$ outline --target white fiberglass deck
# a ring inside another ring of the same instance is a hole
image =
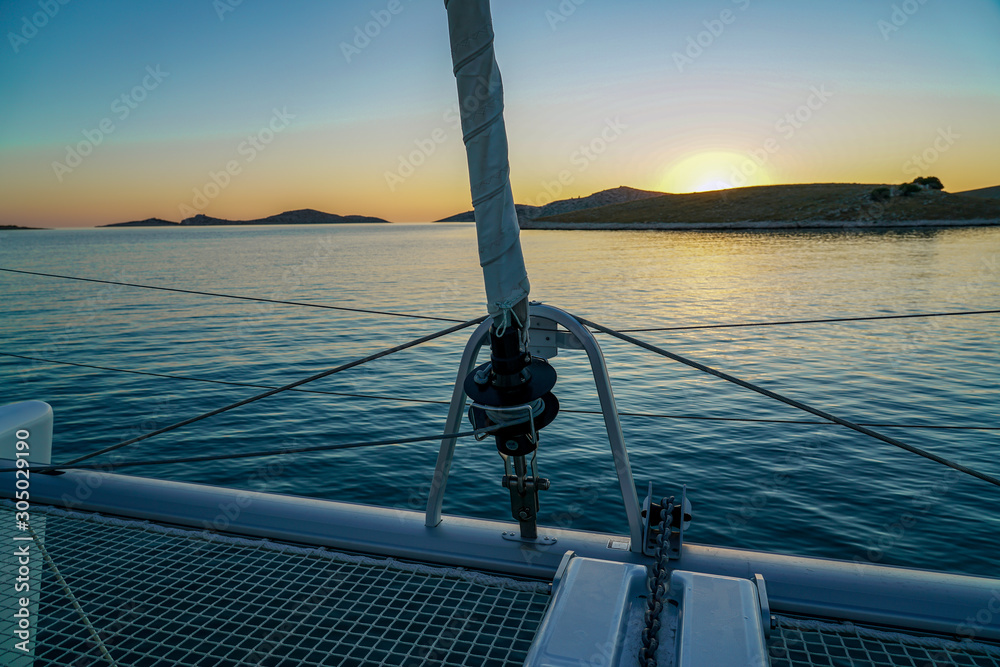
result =
[[[548,583],[500,578],[464,570],[439,568],[283,545],[261,540],[218,539],[209,534],[105,517],[32,507],[32,524],[65,585],[36,550],[32,577],[41,587],[41,601],[33,611],[34,665],[202,666],[231,667],[238,665],[306,667],[322,665],[521,665],[549,600]],[[11,503],[0,504],[0,538],[7,544],[38,544],[11,541],[26,534],[16,528]],[[25,657],[6,637],[0,650],[0,665]],[[17,601],[5,594],[3,614],[9,618]],[[113,662],[105,657],[86,622],[90,623]],[[66,590],[70,590],[81,608],[77,611]]]

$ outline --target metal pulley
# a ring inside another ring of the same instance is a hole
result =
[[[511,422],[515,423],[494,432],[498,453],[511,456],[526,456],[537,449],[538,431],[554,421],[559,409],[558,399],[550,392],[557,380],[556,370],[544,359],[530,356],[521,342],[519,332],[511,327],[501,338],[491,329],[491,361],[478,367],[466,377],[464,384],[465,393],[474,401],[469,411],[469,418],[475,429]]]

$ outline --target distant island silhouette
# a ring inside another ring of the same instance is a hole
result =
[[[156,218],[103,225],[100,227],[109,227],[210,226],[269,225],[318,224],[386,223],[389,221],[379,218],[370,216],[354,215],[343,216],[310,209],[301,209],[285,212],[264,218],[248,220],[231,220],[213,217],[201,214],[185,219],[178,223]]]
[[[897,185],[843,183],[754,186],[685,194],[675,194],[620,186],[581,197],[558,200],[540,205],[515,204],[521,229],[750,229],[1000,225],[1000,185],[954,193],[945,192],[939,179],[928,177]],[[199,214],[178,222],[154,218],[103,225],[99,227],[168,227],[388,223],[384,218],[360,215],[338,215],[310,209],[300,209],[252,220],[230,220]],[[435,221],[439,223],[475,221],[472,210]],[[41,229],[6,224],[0,230]]]
[[[104,225],[100,225],[100,227],[140,227],[173,226],[180,226],[179,223],[169,221],[157,218],[149,218],[144,220],[110,224]]]

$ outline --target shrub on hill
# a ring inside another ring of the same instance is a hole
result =
[[[874,189],[873,189],[869,195],[870,199],[875,202],[888,200],[891,196],[891,189],[888,187],[879,187]]]
[[[925,186],[930,189],[937,190],[942,190],[945,188],[939,178],[932,176],[930,177],[919,177],[914,179],[913,183],[919,185]]]

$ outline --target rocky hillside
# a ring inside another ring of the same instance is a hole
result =
[[[462,213],[456,214],[446,218],[434,222],[475,222],[474,211],[470,210]],[[528,219],[533,219],[534,212],[540,207],[519,204],[515,204],[515,209],[519,220]]]
[[[665,195],[661,192],[649,191],[632,188],[624,186],[598,192],[587,196],[555,201],[540,207],[521,204],[515,205],[519,221],[522,222],[598,207],[636,201]],[[475,220],[473,211],[467,211],[435,222],[471,222]]]
[[[852,221],[887,222],[930,220],[1000,219],[1000,201],[947,193],[927,188],[905,196],[898,186],[883,186],[876,184],[803,184],[749,187],[689,194],[672,194],[625,203],[577,211],[544,218],[546,222],[572,222],[639,223],[647,222],[688,223],[828,221]],[[885,187],[889,194],[882,200],[873,199],[873,191]]]
[[[991,199],[1000,199],[1000,185],[989,187],[976,189],[955,193],[960,195]]]

